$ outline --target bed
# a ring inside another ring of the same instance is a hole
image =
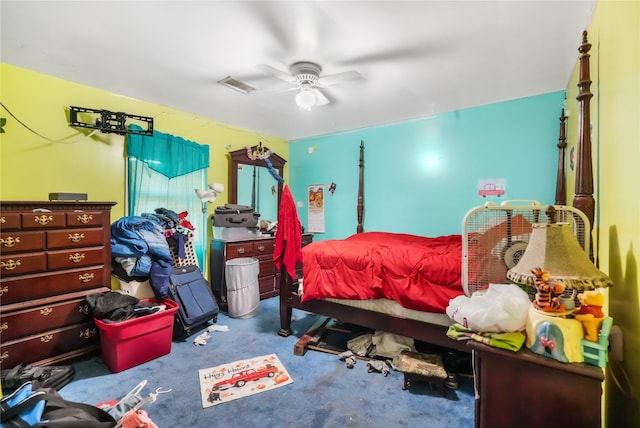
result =
[[[475,268],[463,261],[474,248],[469,248],[470,237],[465,234],[432,238],[364,231],[362,223],[364,212],[364,143],[360,144],[360,152],[356,234],[344,240],[314,242],[303,249],[303,263],[301,268],[303,291],[299,289],[300,281],[291,278],[284,269],[280,276],[280,329],[278,334],[285,337],[292,334],[291,324],[293,308],[324,316],[342,322],[410,337],[422,342],[470,353],[466,344],[446,337],[447,329],[453,322],[444,311],[450,299],[458,295],[469,294],[477,290],[469,273]],[[594,217],[593,180],[589,123],[590,81],[588,59],[589,46],[585,32],[579,49],[580,77],[578,100],[579,104],[579,123],[574,206],[584,218],[588,236],[583,245],[590,248],[588,244]],[[558,170],[555,205],[566,205],[565,182],[565,116],[563,111],[560,118]],[[530,226],[529,222],[519,223],[516,216],[509,216],[509,222],[497,225],[502,228],[506,223],[505,239],[511,240]],[[301,355],[305,354],[307,337],[302,337],[294,348],[294,354]],[[475,248],[496,248],[496,242]],[[372,286],[363,290],[355,284],[368,284]],[[390,248],[394,250],[385,252],[379,248]],[[505,271],[501,282],[507,282]]]

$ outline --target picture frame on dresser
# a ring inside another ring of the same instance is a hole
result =
[[[110,291],[111,284],[110,213],[116,202],[19,201],[2,201],[0,205],[0,322],[2,338],[0,345],[0,366],[6,370],[23,363],[35,365],[52,365],[100,350],[99,334],[84,299],[91,293]]]

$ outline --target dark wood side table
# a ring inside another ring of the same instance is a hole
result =
[[[468,344],[473,348],[474,374],[477,394],[475,408],[475,426],[481,428],[532,428],[552,426],[562,427],[601,428],[601,403],[603,370],[595,366],[573,363],[567,364],[533,353],[524,347],[516,353],[474,342]]]

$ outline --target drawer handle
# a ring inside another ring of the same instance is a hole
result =
[[[77,263],[82,261],[85,257],[84,253],[74,253],[76,254],[69,255],[69,260],[72,262]]]
[[[39,215],[41,216],[36,216],[34,219],[35,222],[43,226],[47,225],[49,222],[53,221],[53,216],[49,215],[50,216],[44,215]]]
[[[97,329],[95,328],[88,328],[80,332],[80,337],[84,339],[88,339],[92,337],[97,333]]]
[[[8,293],[9,289],[9,287],[7,286],[2,286],[4,287],[0,288],[0,297],[1,297],[6,293]]]
[[[243,248],[239,248],[238,250],[238,254],[243,254],[245,253],[245,249]]]
[[[15,270],[17,268],[21,265],[21,261],[20,260],[16,260],[10,259],[5,262],[1,262],[0,265],[1,268],[7,271]]]
[[[261,252],[265,251],[265,247],[264,245],[260,245],[259,247],[258,245],[258,250]]]
[[[94,277],[94,274],[92,273],[88,273],[80,275],[79,276],[79,280],[84,283],[90,282]]]
[[[89,309],[88,305],[84,304],[86,305],[79,305],[79,313],[81,313],[87,315],[89,314]]]
[[[0,332],[5,331],[9,329],[9,326],[7,322],[3,322],[1,326],[0,327]]]
[[[4,351],[0,356],[0,362],[1,362],[9,358],[9,353],[6,351]]]
[[[3,217],[0,217],[0,224],[3,224],[7,222],[5,221],[7,221],[5,216],[1,216]]]
[[[50,342],[54,337],[54,335],[50,334],[43,336],[40,338],[41,342],[46,343]]]
[[[5,239],[0,239],[0,243],[6,248],[10,248],[14,246],[19,243],[20,243],[20,237],[15,237],[15,238],[10,236]]]
[[[75,233],[74,235],[70,234],[68,235],[68,239],[72,242],[76,243],[82,241],[80,240],[84,239],[84,234],[79,233]]]
[[[85,224],[89,223],[93,219],[92,215],[84,214],[77,216],[77,221],[81,223]]]
[[[53,311],[53,308],[49,307],[45,307],[45,308],[40,309],[40,311],[39,311],[41,315],[46,316],[50,315]]]

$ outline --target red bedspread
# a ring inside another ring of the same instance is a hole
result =
[[[405,308],[428,312],[444,313],[450,299],[463,294],[461,274],[462,266],[462,235],[453,235],[431,238],[412,235],[381,232],[365,232],[353,235],[343,240],[332,240],[315,242],[303,248],[303,263],[304,285],[303,301],[328,298],[358,300],[384,298],[395,300]]]

